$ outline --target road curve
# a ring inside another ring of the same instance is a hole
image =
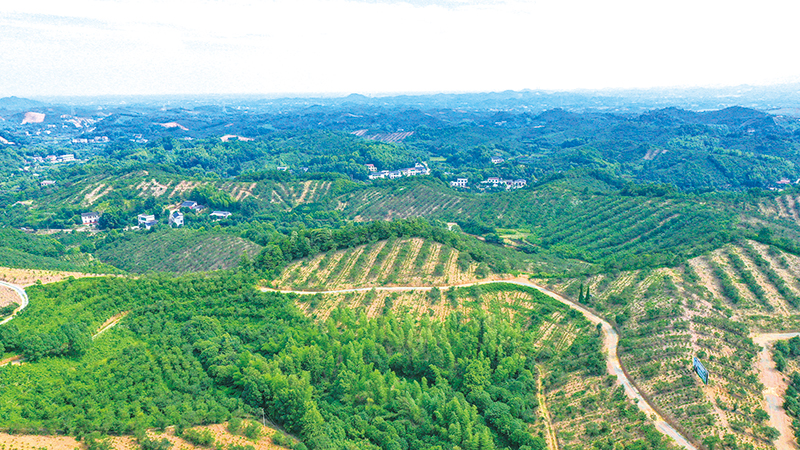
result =
[[[611,324],[584,307],[546,288],[525,280],[507,280],[487,281],[449,286],[438,286],[441,289],[498,283],[506,283],[533,288],[581,313],[593,324],[600,324],[604,338],[608,373],[616,376],[618,381],[624,388],[625,393],[652,421],[658,431],[674,440],[676,444],[688,450],[699,450],[689,440],[668,423],[655,410],[641,394],[624,372],[618,356],[618,347],[619,337]],[[268,291],[306,295],[343,293],[368,291],[372,290],[393,291],[431,290],[433,287],[411,286],[403,287],[380,287],[358,288],[323,291],[301,291],[261,288],[262,291]]]
[[[770,352],[769,344],[775,341],[789,339],[793,337],[800,336],[800,332],[788,332],[786,333],[764,333],[751,336],[754,343],[762,347],[757,358],[757,366],[760,380],[764,386],[763,392],[766,409],[770,417],[770,425],[779,431],[780,435],[775,442],[776,448],[783,449],[798,449],[797,443],[794,438],[794,432],[792,426],[792,420],[788,415],[783,407],[784,400],[783,396],[786,387],[786,383],[783,376],[778,370]]]
[[[4,324],[12,320],[17,314],[28,306],[29,302],[27,294],[23,288],[18,286],[4,281],[0,281],[0,285],[7,287],[15,291],[20,298],[19,307],[12,315],[1,321],[0,320],[0,325]]]

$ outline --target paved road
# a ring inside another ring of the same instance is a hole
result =
[[[18,303],[19,307],[12,315],[1,321],[0,320],[0,325],[4,324],[8,322],[14,318],[18,312],[22,310],[28,306],[29,302],[27,294],[23,288],[19,286],[3,281],[0,281],[0,285],[10,288],[16,292],[20,299]]]
[[[769,344],[775,341],[789,339],[796,336],[800,336],[800,332],[791,332],[789,333],[765,333],[752,336],[753,342],[762,347],[757,358],[757,366],[760,380],[765,388],[763,392],[766,408],[770,418],[770,425],[780,431],[780,436],[775,442],[776,448],[783,449],[798,449],[797,443],[794,438],[794,432],[792,426],[792,420],[783,408],[783,397],[787,385],[782,374],[777,369],[774,361],[770,352]]]
[[[608,372],[617,377],[618,381],[624,388],[625,392],[634,402],[653,422],[655,426],[660,432],[674,440],[678,445],[688,450],[699,450],[682,435],[661,417],[645,399],[625,374],[618,356],[618,348],[619,336],[609,323],[582,306],[546,288],[522,279],[487,281],[454,286],[441,286],[440,289],[497,283],[507,283],[534,288],[556,300],[581,313],[593,324],[600,324],[604,338]],[[391,287],[357,288],[326,291],[303,291],[281,290],[262,288],[263,291],[272,291],[305,295],[343,293],[368,291],[373,289],[387,291],[429,290],[433,287],[408,286],[404,287]]]

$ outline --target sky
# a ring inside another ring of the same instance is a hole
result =
[[[505,0],[29,0],[0,2],[0,96],[163,95],[186,94],[366,94],[459,92],[708,86],[712,87],[800,82],[800,60],[797,56],[799,2],[795,0],[725,1],[709,0]]]

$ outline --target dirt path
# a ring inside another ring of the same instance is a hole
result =
[[[117,314],[111,317],[99,327],[96,333],[92,337],[93,340],[111,328],[117,325],[124,317],[128,315],[130,311],[126,311]]]
[[[618,383],[622,385],[626,394],[652,422],[658,431],[675,441],[677,445],[688,450],[699,450],[693,444],[662,418],[641,394],[624,372],[618,354],[618,348],[619,336],[609,323],[581,305],[574,302],[546,288],[533,283],[529,279],[518,278],[504,281],[488,281],[450,286],[438,286],[439,289],[447,289],[453,287],[462,287],[495,283],[508,283],[533,288],[545,294],[584,315],[591,323],[600,325],[604,336],[604,349],[606,353],[607,369],[609,374],[616,376]],[[283,291],[261,287],[261,291],[273,291],[306,295],[323,294],[330,294],[368,291],[372,289],[397,292],[418,290],[427,291],[433,287],[411,286],[404,286],[400,287],[373,287],[346,289],[329,291]]]
[[[0,361],[0,367],[2,367],[10,364],[11,365],[18,365],[22,364],[22,356],[18,355],[14,355],[14,356],[9,357]]]
[[[546,429],[546,439],[549,450],[558,450],[558,443],[557,436],[552,426],[552,421],[547,406],[546,399],[543,393],[543,385],[542,380],[543,376],[541,368],[537,365],[537,397],[540,410]]]
[[[305,203],[306,199],[307,198],[309,194],[312,181],[307,181],[303,183],[302,184],[303,188],[301,193],[299,197],[296,202],[299,204],[301,204]]]
[[[785,378],[777,369],[771,354],[771,344],[775,341],[789,339],[796,336],[800,336],[800,332],[792,333],[766,333],[752,336],[753,342],[762,347],[757,359],[757,368],[760,380],[765,387],[764,392],[764,403],[770,418],[770,425],[780,431],[780,436],[775,442],[776,448],[783,449],[797,449],[798,447],[794,439],[794,431],[792,427],[792,420],[783,408],[783,398],[787,385]]]

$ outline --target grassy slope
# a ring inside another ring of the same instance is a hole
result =
[[[240,238],[224,234],[186,229],[175,229],[148,233],[130,233],[111,243],[103,246],[96,251],[97,257],[106,263],[134,273],[163,272],[186,273],[230,268],[236,266],[245,254],[252,258],[261,249],[258,245]]]
[[[575,258],[603,265],[610,270],[655,265],[677,264],[683,260],[719,246],[728,239],[728,231],[732,229],[735,217],[726,203],[698,197],[678,197],[624,196],[602,187],[598,181],[591,178],[557,180],[535,188],[495,194],[460,194],[433,181],[410,180],[383,188],[364,189],[341,197],[339,201],[344,213],[358,220],[390,219],[422,216],[463,223],[474,221],[493,227],[524,228],[529,231],[526,241],[533,247],[564,258]]]

